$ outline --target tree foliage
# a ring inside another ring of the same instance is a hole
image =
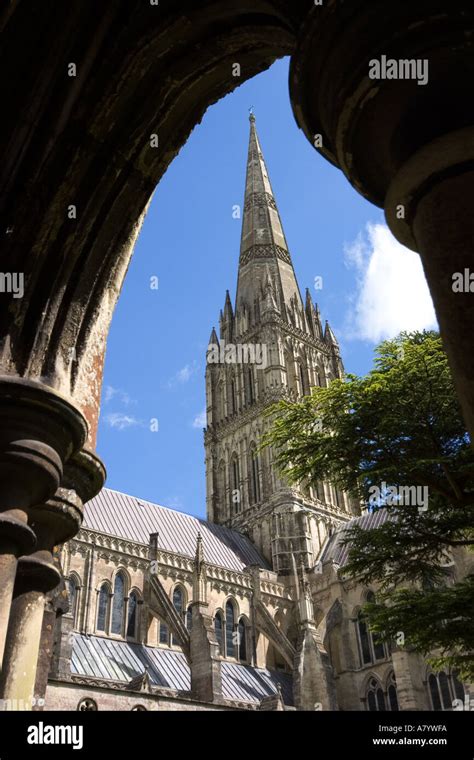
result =
[[[465,678],[474,676],[474,590],[472,578],[453,577],[453,559],[472,550],[474,539],[474,457],[439,334],[432,332],[402,333],[397,339],[383,342],[376,350],[375,368],[366,376],[348,375],[324,388],[313,388],[310,395],[297,402],[281,401],[268,411],[272,425],[262,444],[273,448],[276,465],[291,483],[329,481],[372,510],[384,507],[387,519],[376,528],[364,530],[356,524],[345,529],[342,541],[350,545],[349,560],[343,574],[365,584],[378,583],[377,603],[366,607],[371,627],[388,640],[403,631],[407,645],[424,654],[435,653],[433,662],[457,667]],[[390,488],[402,496],[389,498]],[[413,497],[427,495],[426,503]]]

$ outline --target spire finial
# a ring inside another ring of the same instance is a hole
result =
[[[256,120],[255,117],[253,109],[253,107],[252,105],[249,109],[249,120],[251,123],[255,123]]]

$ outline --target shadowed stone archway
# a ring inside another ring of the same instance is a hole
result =
[[[450,271],[473,265],[474,217],[468,206],[474,190],[472,97],[459,106],[465,79],[473,74],[472,4],[465,1],[418,0],[388,5],[380,0],[349,0],[316,6],[312,0],[175,0],[112,0],[103,4],[92,0],[44,1],[13,0],[0,9],[1,102],[5,105],[0,126],[3,159],[0,165],[0,235],[3,273],[23,275],[24,294],[0,293],[0,626],[9,620],[12,595],[22,613],[10,619],[11,631],[38,629],[38,620],[20,622],[29,607],[19,599],[24,593],[45,594],[57,578],[50,561],[51,549],[79,525],[81,506],[101,485],[106,473],[91,453],[95,446],[105,348],[110,321],[150,197],[163,174],[209,106],[282,55],[292,55],[291,97],[298,123],[313,143],[316,132],[323,136],[322,153],[341,168],[359,191],[386,209],[389,226],[402,242],[420,250],[469,429],[474,432],[474,361],[469,328],[474,312],[470,295],[449,293]],[[384,53],[405,58],[422,54],[431,61],[433,77],[422,96],[416,82],[382,82],[376,88],[368,77],[368,61]],[[13,701],[33,684],[37,650],[29,659],[27,686],[18,683],[14,642],[10,641],[7,671],[0,685]],[[68,488],[78,506],[67,530],[55,510],[69,504],[71,496],[64,493],[64,470],[82,473]],[[37,561],[27,583],[14,588],[18,559],[35,553]],[[433,131],[434,103],[444,112]],[[392,211],[401,204],[407,209],[401,222]]]

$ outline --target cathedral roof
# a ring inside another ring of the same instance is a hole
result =
[[[202,536],[205,562],[232,570],[241,571],[249,565],[258,565],[265,569],[269,569],[269,565],[248,538],[237,531],[212,523],[189,514],[184,513],[103,487],[99,494],[85,505],[83,528],[93,530],[131,541],[148,545],[150,533],[158,533],[158,549],[194,558],[198,533]]]
[[[377,528],[383,524],[389,517],[389,512],[382,508],[353,519],[340,526],[329,538],[324,548],[320,558],[321,563],[332,561],[340,567],[344,567],[347,563],[350,549],[350,545],[343,545],[343,539],[346,531],[354,526],[358,526],[365,530]]]
[[[136,643],[83,634],[74,633],[71,664],[71,672],[74,676],[126,683],[130,689],[140,682],[139,676],[146,672],[146,679],[152,689],[156,687],[188,692],[191,688],[190,669],[183,652],[157,647],[151,647]],[[284,702],[288,705],[293,704],[292,691],[292,679],[290,674],[253,667],[237,663],[222,661],[221,666],[223,697],[226,699],[254,703],[274,694],[281,688]]]

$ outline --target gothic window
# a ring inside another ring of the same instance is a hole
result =
[[[301,362],[299,362],[298,365],[299,376],[300,390],[301,395],[308,395],[309,391],[306,371]]]
[[[388,680],[387,696],[388,700],[388,704],[391,711],[399,711],[398,698],[395,677],[392,671]]]
[[[253,504],[260,502],[260,491],[259,468],[259,459],[255,447],[252,447],[250,451],[250,503]]]
[[[234,454],[231,461],[230,468],[230,482],[231,486],[230,495],[230,507],[231,513],[240,511],[241,496],[240,489],[240,473],[238,457]]]
[[[125,580],[122,573],[118,573],[115,579],[112,606],[112,610],[111,633],[119,635],[123,635],[123,624],[125,600]]]
[[[186,627],[188,631],[191,631],[192,627],[192,609],[191,605],[189,605],[186,614]]]
[[[370,664],[372,661],[372,656],[370,642],[370,634],[365,619],[365,617],[362,612],[359,612],[357,624],[358,628],[362,664]]]
[[[247,662],[247,627],[243,618],[241,618],[238,625],[238,647],[239,645],[238,659],[242,662]]]
[[[357,624],[361,658],[362,665],[367,664],[386,659],[387,655],[386,647],[383,641],[375,633],[371,633],[368,627],[365,616],[362,610],[358,613]],[[366,601],[372,603],[376,600],[373,592],[369,591],[366,596]]]
[[[360,647],[360,652],[362,665],[369,664],[381,660],[385,660],[387,656],[385,644],[375,633],[373,635],[369,630],[364,613],[360,610],[357,620],[358,635]]]
[[[246,382],[246,400],[248,405],[252,404],[255,399],[255,392],[253,371],[253,367],[249,367],[245,370]]]
[[[433,710],[437,711],[441,711],[443,709],[442,707],[437,678],[434,674],[430,674],[428,681],[429,688],[431,697],[432,706]]]
[[[137,638],[138,607],[138,597],[136,592],[132,592],[129,597],[128,607],[127,614],[127,625],[126,636],[129,638]]]
[[[225,404],[224,389],[224,385],[222,381],[218,384],[217,391],[216,407],[217,409],[217,421],[222,421],[225,416]]]
[[[234,377],[231,378],[229,389],[229,393],[230,399],[229,397],[230,414],[236,414],[238,410],[237,399],[237,393],[236,382]]]
[[[160,644],[167,645],[169,645],[169,630],[167,625],[161,621],[160,620],[159,635],[159,640]]]
[[[217,496],[220,508],[222,508],[225,503],[225,464],[222,459],[218,466],[217,477]]]
[[[344,509],[344,497],[343,492],[336,488],[334,489],[335,493],[335,502],[338,508],[343,509]]]
[[[223,629],[223,621],[222,614],[219,610],[215,615],[214,623],[216,636],[218,642],[219,648],[219,654],[224,655]]]
[[[382,689],[376,678],[371,678],[369,681],[366,694],[367,705],[368,711],[385,711],[386,709],[385,697]]]
[[[452,699],[449,685],[447,676],[445,672],[441,672],[438,677],[443,707],[444,710],[448,710],[452,708]]]
[[[226,602],[225,612],[226,650],[226,657],[235,657],[236,653],[235,638],[235,616],[233,603],[230,600]]]
[[[184,590],[179,586],[175,586],[173,593],[173,598],[172,596],[173,605],[180,618],[184,621],[185,615],[185,609]],[[179,646],[179,642],[173,635],[172,640],[172,644]]]
[[[285,362],[287,378],[287,386],[290,391],[296,391],[296,385],[295,368],[294,370],[295,363],[290,353],[289,352],[285,354]]]
[[[454,698],[464,700],[464,687],[458,679],[455,673],[447,674],[442,670],[439,674],[430,673],[428,680],[428,687],[431,699],[432,709],[437,711],[452,710]]]
[[[103,583],[100,589],[98,597],[98,603],[97,622],[96,627],[97,631],[106,632],[108,620],[109,611],[110,588],[108,583]]]
[[[72,618],[73,622],[73,628],[75,628],[77,624],[77,618],[79,606],[79,598],[80,582],[76,576],[73,573],[68,580],[67,578],[67,584],[69,603],[69,614]]]

